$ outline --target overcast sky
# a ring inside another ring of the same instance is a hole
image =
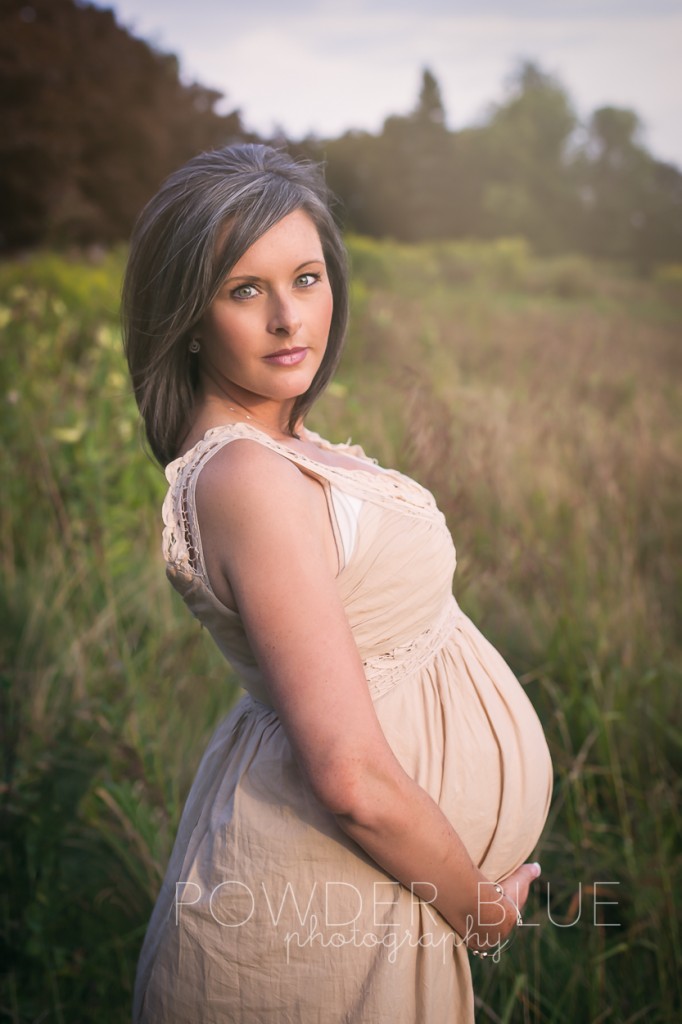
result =
[[[332,138],[350,127],[378,131],[387,114],[408,112],[415,104],[423,66],[428,66],[439,80],[451,128],[460,128],[481,119],[490,103],[501,100],[509,74],[521,58],[535,59],[544,70],[556,75],[567,89],[581,118],[604,104],[634,108],[646,124],[645,142],[657,157],[682,165],[682,0],[426,0],[305,0],[294,3],[266,0],[99,0],[98,6],[114,8],[121,23],[162,50],[178,54],[184,78],[216,88],[227,95],[221,109],[240,109],[246,126],[267,135],[278,125],[292,138],[311,132]]]

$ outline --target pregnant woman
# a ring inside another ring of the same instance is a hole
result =
[[[498,957],[516,926],[539,865],[526,863],[541,833],[551,797],[551,763],[540,722],[512,671],[459,608],[451,593],[456,550],[431,493],[396,470],[381,468],[356,446],[331,444],[305,427],[303,419],[338,364],[347,321],[347,280],[344,250],[319,170],[263,145],[238,145],[197,157],[169,179],[142,213],[133,237],[124,290],[125,345],[133,384],[152,451],[165,470],[169,488],[163,509],[163,545],[169,579],[230,662],[247,691],[210,740],[185,806],[168,870],[151,919],[138,965],[133,1018],[146,1024],[438,1024],[474,1021],[469,954]]]

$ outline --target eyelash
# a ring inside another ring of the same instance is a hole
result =
[[[252,298],[254,295],[240,295],[239,292],[248,289],[255,289],[257,286],[250,284],[239,285],[231,291],[231,296],[238,301],[245,301]],[[298,276],[295,280],[299,281],[305,278],[312,278],[312,281],[307,284],[300,286],[305,289],[311,287],[316,283],[320,281],[322,276],[321,273],[311,272],[307,272]]]
[[[298,277],[296,280],[303,278],[309,277],[313,279],[313,284],[321,280],[321,273],[310,272],[306,272]],[[311,284],[309,284],[302,287],[311,287]]]

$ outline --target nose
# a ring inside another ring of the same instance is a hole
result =
[[[268,325],[268,331],[273,334],[284,336],[294,336],[302,324],[295,299],[290,296],[278,295],[273,296]]]

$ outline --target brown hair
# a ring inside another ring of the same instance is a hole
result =
[[[135,395],[153,454],[163,466],[177,456],[179,445],[189,428],[197,381],[197,366],[188,349],[192,333],[219,290],[221,283],[248,248],[282,218],[301,208],[313,219],[320,238],[333,297],[332,321],[325,356],[308,390],[296,399],[289,422],[290,431],[328,384],[340,359],[348,319],[348,279],[346,251],[330,209],[332,200],[318,164],[293,160],[288,154],[264,145],[240,144],[199,155],[169,177],[143,210],[134,229],[124,281],[122,310],[124,346]],[[224,225],[229,219],[230,229],[221,246]]]

